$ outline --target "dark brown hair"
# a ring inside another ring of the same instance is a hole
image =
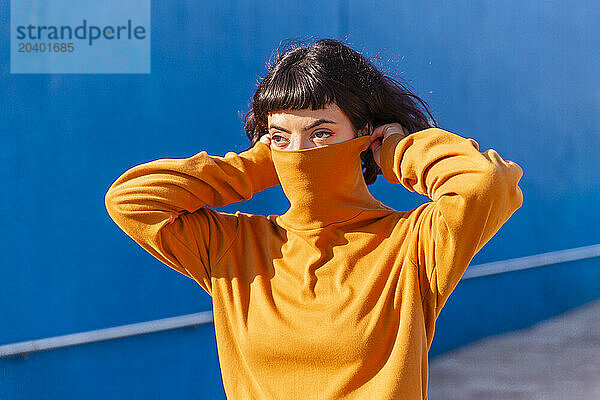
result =
[[[293,39],[281,43],[277,50],[277,61],[269,67],[267,75],[258,84],[249,110],[244,117],[244,129],[253,146],[267,132],[268,114],[272,112],[312,108],[314,110],[324,108],[326,104],[335,103],[350,120],[356,132],[366,127],[370,135],[375,127],[386,123],[398,122],[411,133],[431,127],[437,127],[437,123],[430,112],[426,103],[410,91],[407,85],[381,73],[370,60],[340,41],[333,39],[319,39],[313,44],[306,44],[300,39]],[[373,157],[372,153],[369,149],[360,154],[366,184],[373,184],[381,171]]]

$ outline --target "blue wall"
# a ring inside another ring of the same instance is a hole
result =
[[[524,205],[474,259],[472,264],[600,243],[600,167],[600,120],[600,55],[594,46],[600,34],[600,5],[590,0],[568,3],[557,0],[532,3],[511,0],[470,2],[382,2],[376,8],[365,2],[329,2],[307,1],[294,5],[271,1],[194,2],[181,0],[152,3],[152,73],[148,75],[9,75],[9,1],[0,0],[0,175],[1,261],[0,310],[0,344],[34,339],[208,310],[211,299],[191,280],[167,268],[134,243],[109,218],[104,207],[104,194],[114,179],[131,166],[158,158],[190,156],[204,149],[215,156],[248,148],[238,113],[245,112],[258,77],[265,75],[265,64],[281,40],[294,37],[347,37],[350,44],[370,57],[378,56],[378,65],[394,76],[404,78],[430,105],[441,127],[478,141],[481,149],[492,148],[523,167]],[[221,392],[212,326],[118,340],[0,360],[0,398],[166,398],[213,398]],[[497,282],[484,278],[461,282],[440,317],[432,353],[451,348],[482,336],[525,325],[591,299],[600,291],[586,288],[598,282],[597,260],[580,267],[572,262],[566,275],[545,268],[506,275]],[[380,179],[372,189],[375,196],[396,209],[411,209],[427,199]],[[283,212],[287,203],[279,187],[257,194],[253,200],[224,208],[265,214]],[[479,330],[452,328],[477,324],[487,308],[475,304],[495,304],[504,326],[487,323]],[[565,275],[572,279],[555,304],[544,300],[555,292],[530,288],[559,284]],[[528,293],[530,309],[524,310],[515,293]],[[485,290],[488,281],[498,290]]]

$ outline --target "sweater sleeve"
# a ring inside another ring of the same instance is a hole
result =
[[[136,166],[123,173],[110,187],[105,196],[105,205],[109,215],[122,230],[143,248],[166,265],[195,280],[207,293],[211,294],[211,269],[227,251],[236,236],[238,219],[236,215],[212,210],[206,206],[223,206],[251,198],[254,193],[279,184],[272,160],[269,146],[258,141],[253,147],[240,153],[229,152],[223,157],[210,155],[202,151],[188,158],[178,159],[159,159]]]
[[[422,296],[431,300],[437,316],[451,293],[457,285],[474,255],[483,247],[522,204],[523,196],[518,184],[523,172],[520,166],[513,162],[503,160],[493,148],[480,153],[477,142],[438,128],[429,128],[409,135],[393,134],[387,137],[382,144],[381,157],[382,171],[385,179],[393,183],[400,183],[409,190],[429,197],[432,201],[417,207],[414,211],[411,231],[409,259],[419,268]]]

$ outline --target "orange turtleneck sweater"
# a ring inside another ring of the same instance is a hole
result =
[[[130,168],[113,183],[104,198],[109,215],[124,232],[164,264],[195,280],[212,298],[217,345],[225,392],[232,399],[427,399],[428,355],[438,314],[474,256],[522,204],[522,194],[518,184],[523,171],[516,163],[504,160],[492,149],[480,153],[476,142],[438,128],[430,128],[406,136],[392,134],[383,141],[381,155],[384,179],[429,197],[431,201],[409,211],[396,211],[371,196],[362,176],[359,154],[367,136],[323,147],[291,151],[273,149],[261,142],[238,154],[229,151],[224,157],[210,155],[203,151],[185,159],[160,159]],[[264,216],[240,212],[228,213],[208,209],[252,198],[253,193],[280,184],[291,205],[285,214]]]

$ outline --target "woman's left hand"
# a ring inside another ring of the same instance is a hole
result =
[[[375,160],[377,164],[381,167],[381,161],[380,159],[383,140],[389,136],[393,134],[402,134],[404,138],[410,134],[401,124],[397,123],[391,123],[387,124],[381,125],[375,128],[368,141],[364,146],[362,150],[363,151],[367,150],[370,146]]]

